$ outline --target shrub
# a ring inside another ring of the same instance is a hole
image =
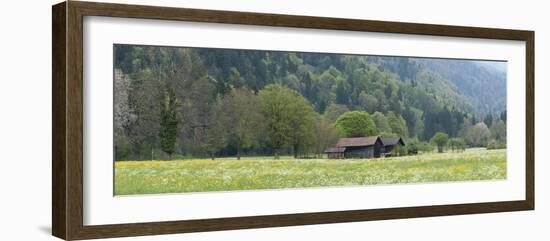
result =
[[[437,132],[431,139],[430,141],[435,144],[437,145],[438,152],[441,153],[443,152],[443,148],[447,145],[448,139],[448,134],[441,132]]]
[[[488,142],[487,149],[491,150],[494,149],[506,149],[506,141],[498,141],[492,140]]]

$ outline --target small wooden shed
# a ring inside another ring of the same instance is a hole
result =
[[[346,149],[345,147],[333,147],[326,149],[325,152],[327,155],[329,159],[341,159],[345,158],[344,153]]]
[[[394,148],[399,145],[404,146],[405,144],[401,137],[385,137],[381,139],[384,146],[383,155],[385,156],[389,156]]]
[[[329,156],[329,158],[376,158],[380,157],[383,150],[383,145],[381,139],[377,136],[371,136],[367,137],[342,138],[337,142],[336,147],[327,149],[327,150],[332,152],[326,152]]]

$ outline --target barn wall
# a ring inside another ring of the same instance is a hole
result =
[[[374,150],[373,146],[368,146],[364,147],[360,147],[350,148],[348,147],[345,152],[345,158],[373,158],[374,156]]]
[[[331,159],[339,159],[343,158],[344,154],[343,156],[343,153],[328,153],[328,158]]]
[[[376,142],[374,146],[374,150],[373,157],[377,157],[376,158],[380,157],[382,152],[384,148],[384,147],[381,142]]]

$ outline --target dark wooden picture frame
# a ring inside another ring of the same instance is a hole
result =
[[[452,26],[346,19],[205,10],[116,4],[70,1],[52,6],[52,67],[53,95],[52,176],[52,231],[54,236],[68,240],[179,233],[302,225],[438,216],[528,210],[534,210],[534,32],[530,31]],[[242,217],[143,223],[103,225],[89,226],[83,224],[83,68],[83,16],[99,16],[218,23],[308,28],[407,34],[524,41],[526,45],[525,55],[526,61],[526,114],[525,199],[497,202],[375,209]]]

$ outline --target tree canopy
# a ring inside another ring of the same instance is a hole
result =
[[[291,145],[295,156],[297,156],[300,148],[311,142],[313,136],[314,120],[314,112],[309,102],[295,91],[281,85],[268,85],[258,93],[261,101],[262,109],[265,116],[267,125],[268,141],[275,150],[276,156],[280,149],[287,145]]]
[[[350,137],[359,137],[364,136],[377,135],[378,131],[374,122],[369,113],[362,111],[351,111],[343,114],[336,120],[335,125],[345,136]]]
[[[221,118],[225,124],[231,124],[231,128],[225,128],[221,131],[225,130],[229,141],[237,148],[237,158],[240,159],[242,150],[244,148],[248,148],[260,142],[262,137],[261,134],[265,129],[265,120],[264,116],[261,112],[262,108],[259,97],[249,90],[240,88],[232,89],[229,94],[225,95],[222,99],[220,104]]]
[[[506,68],[494,68],[483,61],[456,60],[315,53],[225,49],[163,47],[116,44],[114,50],[114,132],[116,160],[141,160],[176,155],[180,157],[227,156],[282,154],[305,155],[322,153],[323,149],[334,145],[338,137],[371,135],[392,136],[418,140],[418,150],[438,132],[446,133],[449,138],[461,138],[469,146],[489,146],[500,149],[506,146],[506,103],[505,98]],[[328,138],[326,143],[318,138]],[[486,89],[495,90],[487,94]]]
[[[161,148],[168,156],[168,160],[170,160],[172,154],[175,150],[176,138],[178,130],[179,119],[178,116],[178,109],[180,104],[176,97],[174,91],[168,90],[165,94],[164,101],[161,105],[161,118],[159,136],[160,138]]]
[[[443,152],[445,146],[446,146],[449,139],[448,136],[448,134],[442,132],[438,132],[429,140],[437,145],[438,152],[441,153]]]

